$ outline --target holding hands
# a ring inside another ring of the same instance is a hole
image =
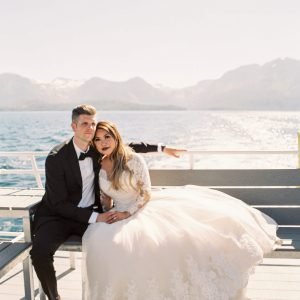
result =
[[[114,211],[107,211],[109,212],[102,213],[98,215],[96,222],[104,222],[110,224],[114,223],[121,220],[128,218],[130,215],[130,213],[126,211],[122,212]]]
[[[130,215],[130,213],[126,211],[122,212],[115,211],[111,211],[111,210],[113,207],[113,200],[107,195],[102,191],[101,192],[101,198],[100,196],[102,206],[106,212],[103,213],[98,215],[96,222],[104,222],[110,224],[114,223],[121,220],[128,218]]]

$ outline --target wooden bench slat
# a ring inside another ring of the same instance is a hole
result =
[[[281,236],[283,236],[287,237],[293,235],[299,236],[300,238],[300,227],[289,227],[291,226],[283,227],[279,226],[277,233]]]
[[[0,252],[0,269],[3,268],[4,265],[8,263],[25,250],[29,248],[31,245],[31,243],[14,243],[4,242],[4,243],[6,247]]]
[[[81,251],[82,249],[82,239],[81,237],[76,235],[72,235],[60,246],[59,250],[64,251]]]
[[[300,239],[299,236],[295,235],[293,236],[286,237],[284,236],[282,240],[283,240],[283,245],[290,245],[296,243],[300,243]]]
[[[2,251],[12,243],[8,242],[1,242],[0,245],[0,254],[1,252]]]
[[[274,219],[279,225],[300,225],[300,207],[255,207]]]
[[[77,244],[82,242],[82,238],[81,237],[76,235],[73,235],[69,237],[64,243],[64,244],[72,246],[73,245],[77,245]]]
[[[29,251],[31,248],[31,243],[17,243],[5,242],[1,244],[5,244],[3,247],[2,251],[0,253],[0,278],[4,275],[13,267],[18,263],[28,256]]]
[[[279,247],[275,250],[277,251],[300,251],[300,241],[293,241],[293,243],[289,245],[285,245],[277,246]]]
[[[150,172],[151,181],[153,186],[179,186],[191,184],[206,186],[296,186],[300,185],[300,169],[233,169],[185,170],[180,169],[172,170],[152,170]]]
[[[294,188],[270,188],[272,187],[264,188],[254,188],[249,187],[239,188],[231,188],[217,188],[215,189],[242,200],[249,205],[300,205],[300,188],[292,187]]]

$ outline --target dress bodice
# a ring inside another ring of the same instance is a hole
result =
[[[139,154],[133,153],[132,158],[128,161],[127,166],[133,173],[130,180],[130,173],[125,170],[121,176],[120,180],[122,187],[117,190],[113,188],[111,183],[108,179],[106,171],[101,168],[99,176],[100,186],[101,190],[107,195],[112,198],[114,202],[114,206],[113,210],[122,211],[127,211],[133,214],[148,201],[150,197],[151,185],[149,173],[146,164],[144,160]]]

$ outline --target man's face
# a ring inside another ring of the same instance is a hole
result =
[[[80,115],[77,120],[78,121],[72,122],[72,128],[74,132],[74,137],[79,140],[83,142],[88,143],[92,141],[95,132],[96,126],[96,118],[95,116],[85,115]]]

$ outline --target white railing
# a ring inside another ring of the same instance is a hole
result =
[[[8,231],[0,231],[0,241],[9,241],[15,243],[13,242],[23,241],[24,239],[24,232]]]
[[[225,151],[217,150],[197,150],[193,151],[187,151],[186,155],[189,155],[190,169],[194,169],[194,165],[195,165],[194,159],[196,155],[203,155],[207,156],[212,155],[298,155],[298,166],[300,166],[300,159],[297,150],[254,150],[250,151],[244,150],[223,150]]]
[[[5,174],[11,174],[16,175],[20,174],[25,175],[34,175],[35,177],[38,188],[43,188],[43,185],[41,177],[45,172],[45,170],[43,169],[39,169],[37,165],[36,157],[43,157],[47,156],[48,152],[42,151],[37,151],[35,152],[0,152],[0,157],[15,157],[25,159],[30,159],[31,165],[31,169],[0,169],[0,175]]]
[[[299,151],[295,150],[251,150],[253,151],[244,150],[189,150],[182,155],[187,155],[189,158],[189,169],[194,169],[195,163],[195,156],[199,155],[203,155],[207,156],[212,155],[297,155],[298,159],[298,167],[300,167],[300,147]],[[0,175],[6,174],[19,175],[17,174],[26,175],[34,175],[36,180],[37,186],[39,189],[44,187],[42,182],[41,175],[45,175],[45,169],[38,169],[36,158],[39,157],[47,157],[48,152],[44,151],[28,152],[14,152],[0,152],[0,157],[15,157],[25,159],[29,159],[31,163],[31,169],[0,169]],[[162,155],[159,153],[149,153],[145,155]]]

